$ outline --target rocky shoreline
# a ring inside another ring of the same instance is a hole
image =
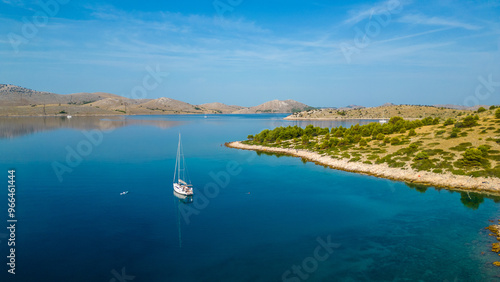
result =
[[[392,168],[387,166],[387,164],[368,164],[357,162],[350,162],[347,160],[332,158],[326,155],[321,155],[315,152],[304,150],[291,149],[271,147],[256,145],[248,145],[237,141],[224,144],[228,147],[246,150],[260,151],[283,154],[299,157],[323,165],[328,166],[334,169],[370,175],[383,178],[412,183],[428,185],[458,190],[462,190],[483,192],[500,193],[500,178],[484,177],[480,177],[474,178],[470,176],[456,175],[449,173],[441,174],[424,171],[416,171],[412,169],[405,170],[398,168]]]

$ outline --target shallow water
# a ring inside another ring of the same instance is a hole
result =
[[[307,121],[283,121],[281,115],[211,115],[204,116],[147,116],[99,118],[0,118],[0,167],[7,182],[7,169],[15,169],[17,181],[16,276],[8,275],[5,266],[0,281],[110,281],[125,273],[130,281],[166,281],[484,281],[494,280],[499,271],[492,264],[499,256],[489,251],[493,240],[483,228],[499,218],[497,200],[474,193],[463,193],[419,187],[411,188],[403,183],[329,169],[291,157],[279,157],[226,148],[222,143],[242,139],[263,129],[284,125],[308,125]],[[181,132],[189,173],[195,189],[194,203],[186,203],[172,194],[172,180],[179,132]],[[0,251],[5,265],[7,253],[6,231],[0,231]],[[348,126],[356,121],[331,122],[322,121],[314,124],[322,126]],[[53,166],[71,169],[57,175]],[[81,158],[70,156],[74,150]],[[131,192],[120,197],[122,191]],[[322,245],[329,241],[329,249]]]

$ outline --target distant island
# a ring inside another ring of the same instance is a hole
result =
[[[419,119],[427,117],[437,117],[444,119],[461,115],[468,114],[482,107],[488,107],[484,105],[478,105],[474,107],[467,107],[452,105],[395,105],[391,103],[387,103],[378,107],[366,107],[353,105],[342,108],[331,108],[313,109],[306,111],[296,112],[284,119],[291,120],[324,120],[347,119],[387,119],[391,117],[398,116],[404,117],[406,119]]]
[[[52,116],[63,115],[82,116],[127,115],[157,115],[180,114],[244,114],[267,113],[291,113],[314,109],[310,106],[293,100],[273,100],[254,107],[246,107],[231,105],[226,105],[218,102],[196,105],[164,97],[156,99],[132,99],[113,94],[99,92],[95,93],[79,93],[64,95],[37,91],[9,84],[0,84],[0,116]]]
[[[365,125],[356,124],[350,127],[322,128],[309,125],[305,128],[296,126],[280,127],[264,130],[258,134],[248,136],[248,140],[226,143],[227,147],[295,156],[337,169],[418,184],[430,185],[449,188],[500,193],[500,109],[496,106],[480,107],[475,111],[429,107],[425,113],[420,106],[406,106],[386,105],[372,109],[353,109],[341,115],[356,118],[374,117],[383,113],[388,118],[396,111],[412,119],[405,119],[398,116]],[[326,110],[330,118],[340,114],[324,109],[292,114],[288,119],[325,118],[321,113]],[[415,118],[425,116],[419,120]]]

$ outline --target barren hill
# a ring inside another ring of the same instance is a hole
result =
[[[273,100],[254,107],[246,108],[235,112],[235,113],[242,114],[265,113],[289,113],[311,109],[312,107],[294,100],[283,100],[285,101],[277,100]]]
[[[199,107],[214,113],[221,113],[225,114],[228,113],[232,113],[239,110],[244,109],[244,107],[233,105],[227,105],[222,103],[216,102],[212,103],[208,103],[199,105]]]
[[[107,93],[79,93],[66,95],[62,95],[48,92],[43,92],[8,84],[0,84],[0,105],[11,106],[36,105],[49,104],[83,104],[100,100],[106,98],[121,98],[120,96]]]
[[[214,114],[221,113],[225,114],[238,113],[289,113],[311,108],[304,104],[291,100],[282,101],[274,100],[255,107],[249,108],[233,105],[226,105],[218,102],[199,105],[192,105],[188,103],[164,97],[156,99],[131,99],[117,95],[99,92],[93,93],[79,93],[64,95],[33,90],[9,84],[0,84],[0,116],[18,116],[22,115],[31,116],[76,115],[121,115],[126,114],[130,115],[183,114]]]
[[[380,107],[348,109],[345,108],[341,109],[328,109],[312,110],[295,113],[285,118],[290,120],[309,119],[378,119],[389,118],[393,116],[399,116],[410,119],[413,119],[429,117],[438,117],[443,118],[455,117],[461,113],[463,114],[470,113],[470,110],[460,110],[445,108],[440,108],[431,106],[403,105],[385,104]]]
[[[151,110],[160,111],[165,111],[177,113],[181,112],[188,113],[203,113],[203,110],[200,108],[184,102],[169,98],[162,97],[154,100],[152,100],[139,105],[143,107]]]

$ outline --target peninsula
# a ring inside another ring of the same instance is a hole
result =
[[[354,125],[349,128],[340,127],[334,128],[322,128],[309,125],[304,129],[297,126],[279,127],[271,130],[267,129],[257,134],[248,136],[248,140],[244,141],[227,143],[226,146],[239,149],[260,151],[295,156],[336,169],[413,183],[456,189],[476,191],[500,192],[500,109],[492,105],[488,110],[482,107],[474,112],[468,111],[467,116],[460,111],[455,111],[456,115],[445,119],[429,117],[410,120],[395,115],[386,122],[375,122],[365,125]],[[448,116],[448,109],[441,109],[438,115]]]

